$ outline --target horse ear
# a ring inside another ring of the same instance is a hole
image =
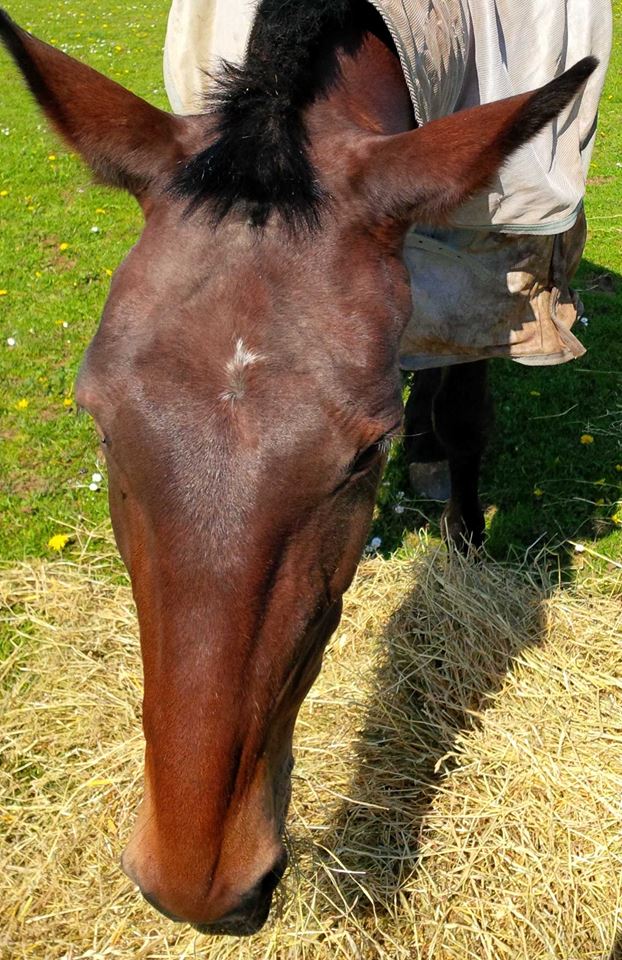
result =
[[[0,37],[21,71],[32,93],[61,137],[86,160],[100,180],[109,185],[120,187],[140,196],[155,182],[170,174],[178,161],[185,155],[182,146],[186,125],[184,120],[159,110],[96,71],[32,36],[18,26],[0,9]]]
[[[367,195],[373,197],[374,207],[395,220],[442,223],[446,216],[480,189],[485,188],[509,156],[557,116],[583,86],[598,64],[595,58],[587,57],[563,74],[538,90],[464,111],[429,123],[411,132],[374,139],[368,146],[356,179]]]

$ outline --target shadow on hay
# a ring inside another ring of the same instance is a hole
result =
[[[332,902],[340,901],[346,913],[360,917],[395,912],[398,892],[418,874],[420,834],[443,776],[453,768],[458,737],[476,728],[491,696],[499,691],[518,654],[543,641],[546,629],[543,607],[546,591],[489,561],[476,564],[434,549],[414,563],[412,588],[388,623],[382,637],[364,721],[355,745],[356,764],[346,795],[353,800],[343,802],[317,849],[316,889]]]
[[[571,363],[535,369],[510,362],[497,361],[489,364],[491,391],[495,406],[495,418],[485,456],[480,487],[484,506],[488,511],[487,549],[496,559],[518,558],[546,547],[554,566],[570,574],[574,556],[567,540],[582,538],[602,539],[615,528],[611,518],[622,495],[621,473],[615,469],[620,460],[619,438],[621,421],[622,349],[619,333],[619,320],[622,309],[622,276],[606,267],[584,259],[574,284],[584,303],[589,325],[576,324],[575,331],[587,349],[585,356]],[[374,529],[388,552],[400,545],[404,533],[425,526],[438,535],[442,505],[428,500],[410,499],[407,466],[400,452],[389,466],[380,495],[380,514]],[[405,511],[396,515],[394,509],[398,497],[405,492]],[[580,437],[586,434],[593,436],[593,443],[581,444]]]
[[[622,960],[622,930],[617,932],[614,944],[607,960]]]

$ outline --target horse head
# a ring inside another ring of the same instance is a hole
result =
[[[78,377],[77,400],[93,416],[108,464],[110,507],[117,543],[131,578],[139,619],[145,684],[143,718],[146,747],[144,797],[122,865],[150,902],[175,919],[187,920],[206,932],[250,934],[263,924],[286,861],[282,833],[289,797],[293,730],[300,704],[317,675],[326,643],[340,619],[342,595],[352,580],[372,516],[375,493],[389,444],[400,429],[402,413],[397,345],[410,311],[410,289],[400,255],[404,232],[413,220],[438,222],[490,180],[508,156],[568,104],[594,66],[588,60],[542,89],[413,128],[399,62],[377,30],[321,50],[315,61],[324,78],[315,93],[293,96],[276,127],[269,85],[235,72],[203,115],[170,116],[1,17],[0,34],[55,129],[105,183],[133,193],[144,210],[144,231],[113,277],[108,301]]]

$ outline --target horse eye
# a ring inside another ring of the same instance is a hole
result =
[[[379,440],[366,448],[357,456],[351,465],[348,478],[352,478],[359,474],[364,472],[372,466],[377,460],[379,456],[384,450],[384,440]]]
[[[104,430],[100,426],[98,422],[93,417],[93,421],[95,428],[99,441],[102,446],[109,446],[109,440],[108,436]]]

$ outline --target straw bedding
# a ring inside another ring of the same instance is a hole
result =
[[[3,717],[0,888],[0,955],[4,958],[251,958],[255,960],[386,958],[393,960],[605,960],[613,958],[622,897],[622,611],[620,582],[582,580],[582,588],[550,589],[528,576],[485,561],[475,566],[422,544],[411,560],[365,560],[348,598],[344,618],[299,721],[289,839],[292,863],[267,928],[251,940],[207,939],[165,920],[144,904],[116,866],[139,796],[142,756],[139,716],[141,680],[135,621],[128,585],[119,577],[109,545],[95,551],[92,543],[77,560],[23,564],[0,571],[1,616],[14,641],[2,674]]]

